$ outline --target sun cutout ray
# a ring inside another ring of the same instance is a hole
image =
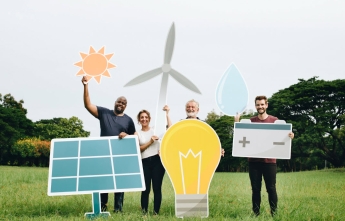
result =
[[[98,51],[96,52],[94,48],[90,45],[89,53],[87,54],[80,52],[80,55],[82,59],[83,60],[73,64],[81,68],[76,75],[81,76],[86,75],[88,79],[88,81],[93,78],[100,84],[102,75],[106,77],[111,77],[110,73],[109,73],[108,69],[117,67],[115,65],[109,62],[110,58],[114,55],[113,54],[109,54],[105,55],[104,52],[104,47],[103,47]]]

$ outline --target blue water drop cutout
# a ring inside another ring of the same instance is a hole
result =
[[[246,108],[248,101],[248,90],[245,82],[241,74],[233,62],[225,72],[221,78],[216,89],[216,103],[219,109],[225,114],[230,116],[234,116],[238,113],[242,113]]]

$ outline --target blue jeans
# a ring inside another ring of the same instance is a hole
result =
[[[274,163],[251,162],[250,162],[249,163],[249,175],[251,183],[252,189],[252,208],[255,215],[259,215],[260,213],[261,194],[262,178],[263,177],[265,182],[266,188],[268,194],[268,198],[271,210],[271,214],[274,215],[277,209],[278,198],[276,190],[276,181],[277,165]]]

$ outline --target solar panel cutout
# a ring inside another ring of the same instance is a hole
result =
[[[51,143],[50,162],[48,184],[48,196],[63,195],[91,194],[95,192],[122,192],[141,191],[145,190],[145,186],[140,151],[140,149],[136,135],[129,135],[120,140],[117,136],[113,137],[81,138],[53,139]]]

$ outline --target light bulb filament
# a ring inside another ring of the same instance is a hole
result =
[[[188,154],[183,154],[180,150],[179,152],[180,162],[180,166],[183,190],[184,194],[199,194],[200,190],[200,179],[201,165],[202,151],[199,151],[196,155],[190,148],[187,153]]]

